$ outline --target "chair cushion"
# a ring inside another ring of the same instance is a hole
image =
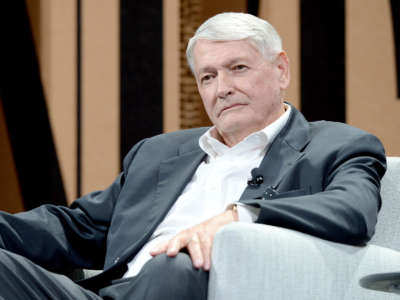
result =
[[[375,234],[372,239],[371,243],[393,249],[400,251],[400,157],[387,157],[388,169],[382,180],[381,192],[382,200],[382,207],[378,217],[378,221]]]

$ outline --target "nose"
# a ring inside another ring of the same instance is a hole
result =
[[[217,80],[217,85],[218,83],[217,90],[217,97],[221,99],[224,99],[233,93],[233,84],[231,79],[228,74],[224,72],[220,72],[218,75]]]

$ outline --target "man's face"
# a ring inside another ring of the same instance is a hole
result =
[[[286,88],[289,83],[289,74],[287,57],[284,52],[278,55],[275,61],[269,63],[250,42],[246,40],[219,42],[219,41],[197,40],[194,50],[194,70],[199,92],[209,117],[224,140],[229,136],[237,136],[241,139],[254,132],[262,129],[277,119],[283,113],[283,102],[281,98],[281,90]]]

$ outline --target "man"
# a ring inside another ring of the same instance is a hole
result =
[[[376,137],[344,124],[325,122],[308,123],[294,107],[283,101],[283,93],[290,81],[288,57],[282,49],[279,36],[270,24],[251,15],[238,13],[226,13],[215,16],[201,25],[188,45],[187,56],[206,110],[214,126],[165,134],[144,140],[135,145],[124,160],[123,172],[107,190],[90,194],[75,201],[70,208],[49,206],[44,206],[29,212],[13,215],[3,213],[0,218],[1,276],[2,287],[0,295],[7,299],[102,299],[207,299],[208,271],[212,262],[211,251],[215,233],[223,226],[235,221],[257,222],[290,228],[330,240],[352,244],[364,244],[373,234],[380,203],[379,191],[381,178],[385,171],[385,157],[383,147]],[[56,271],[71,267],[105,269],[100,275],[76,284],[63,276],[48,272],[38,265]]]

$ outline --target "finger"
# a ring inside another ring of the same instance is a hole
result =
[[[210,269],[211,265],[212,239],[210,235],[206,233],[201,233],[203,234],[199,234],[201,248],[203,259],[203,269],[207,271]]]
[[[204,262],[202,249],[201,248],[201,243],[197,233],[195,233],[190,240],[187,246],[188,251],[190,255],[193,265],[195,268],[199,268],[203,267]]]
[[[164,241],[158,244],[153,248],[150,251],[150,255],[155,256],[160,255],[158,254],[165,253],[167,251],[169,240],[165,241]]]
[[[169,241],[166,253],[169,256],[176,256],[179,252],[182,247],[183,247],[182,244],[181,239],[182,241],[182,236],[180,235],[178,235]]]

